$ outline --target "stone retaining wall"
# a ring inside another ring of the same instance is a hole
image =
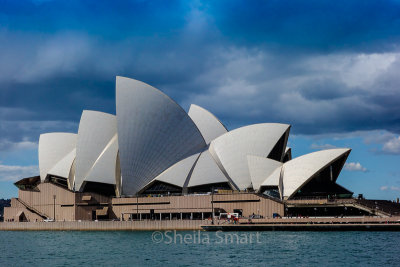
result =
[[[199,230],[201,229],[200,225],[212,224],[207,220],[176,220],[169,221],[165,220],[166,221],[90,221],[85,221],[47,222],[4,222],[0,223],[0,230],[19,231],[17,230],[26,231],[80,231],[127,231],[140,230],[144,231],[165,230]]]

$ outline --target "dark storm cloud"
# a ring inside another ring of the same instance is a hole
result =
[[[215,17],[216,23],[224,34],[237,41],[250,45],[266,43],[279,50],[285,48],[315,52],[343,50],[370,52],[380,52],[398,48],[400,23],[399,16],[400,1],[349,1],[345,0],[333,1],[316,0],[306,1],[285,1],[277,0],[261,1],[217,1],[216,5],[210,4],[210,11]]]
[[[350,89],[342,82],[335,80],[330,79],[320,80],[311,80],[303,84],[299,90],[302,96],[308,99],[313,100],[331,100],[361,93],[359,90],[354,90]]]
[[[397,74],[399,63],[398,47],[400,32],[398,15],[400,10],[398,2],[388,1],[376,4],[369,1],[343,2],[321,1],[295,1],[284,3],[280,1],[222,1],[218,2],[154,1],[2,1],[0,12],[0,96],[1,140],[6,144],[24,141],[36,142],[40,133],[47,131],[76,131],[81,112],[86,108],[115,114],[115,75],[121,75],[139,79],[158,87],[188,109],[190,102],[202,105],[214,113],[231,128],[250,123],[269,121],[291,123],[295,133],[315,134],[325,132],[345,132],[359,130],[385,129],[400,133],[399,89],[400,81]]]

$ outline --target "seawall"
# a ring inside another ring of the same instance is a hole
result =
[[[222,225],[203,225],[202,228],[207,231],[400,231],[400,224],[396,223],[384,224],[346,224],[341,224],[262,224]]]
[[[339,231],[346,230],[383,230],[400,231],[400,216],[386,218],[376,217],[356,217],[334,218],[300,218],[254,219],[250,223],[245,219],[241,219],[239,224],[233,224],[223,220],[216,220],[213,226],[211,220],[153,220],[131,221],[67,221],[45,222],[0,222],[0,231],[146,231],[187,230],[201,230],[218,231],[216,230],[227,231],[268,231],[272,230],[277,231],[288,231],[329,230]]]
[[[0,222],[0,231],[140,231],[171,230],[202,230],[201,225],[211,224],[211,222],[204,220],[177,220],[173,221],[166,220],[162,221],[86,221],[44,222]]]

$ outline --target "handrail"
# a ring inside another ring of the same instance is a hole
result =
[[[357,204],[362,206],[367,207],[372,210],[382,213],[389,216],[398,213],[400,213],[400,205],[391,202],[379,200],[373,200],[357,199],[356,202]],[[390,206],[394,204],[396,205],[396,207]]]
[[[27,204],[27,203],[22,200],[18,198],[15,199],[17,200],[23,205],[30,211],[38,215],[44,219],[48,219],[50,217],[45,214],[41,212],[33,207]]]

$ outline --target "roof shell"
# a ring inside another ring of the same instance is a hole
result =
[[[182,160],[172,166],[163,172],[154,179],[155,180],[160,181],[181,187],[183,187],[185,183],[185,182],[189,175],[191,170],[199,157],[200,153],[197,153]]]
[[[195,166],[187,186],[190,187],[208,184],[228,182],[228,180],[216,163],[208,150],[202,152]]]
[[[282,170],[283,166],[276,168],[269,176],[260,186],[260,190],[263,187],[276,187],[277,185],[279,192],[281,200],[283,197],[283,181]]]
[[[72,133],[48,133],[44,134],[41,134],[39,140],[39,146],[38,150],[39,158],[39,165],[41,181],[44,181],[48,173],[53,167],[76,147],[77,135]]]
[[[117,123],[116,118],[114,115],[96,111],[84,110],[81,117],[78,133],[78,137],[76,150],[75,173],[75,178],[74,182],[76,191],[80,191],[83,183],[104,149],[110,141],[116,134],[117,130]],[[112,166],[107,165],[102,168],[112,168]]]
[[[260,188],[264,186],[276,186],[281,187],[281,176],[282,166],[278,167],[260,184]]]
[[[278,169],[280,170],[283,163],[267,158],[249,155],[247,156],[250,174],[253,188],[258,191],[261,185],[279,186],[279,175],[278,180],[274,179],[267,179]]]
[[[183,159],[201,151],[206,145],[204,140],[198,128],[188,115],[179,105],[166,95],[157,89],[149,85],[139,81],[122,77],[117,77],[116,82],[116,100],[118,127],[118,131],[119,153],[122,179],[122,195],[128,196],[136,194],[140,190],[157,176],[175,163]]]
[[[87,181],[103,183],[110,184],[116,184],[116,168],[118,148],[118,138],[116,133],[113,138],[109,142],[100,154],[88,174],[84,181],[87,182]]]
[[[69,176],[72,164],[75,158],[76,154],[76,150],[75,148],[69,153],[55,165],[54,165],[52,169],[48,171],[48,174],[54,175],[55,176],[62,177],[67,179]]]
[[[199,106],[192,104],[190,107],[188,114],[194,122],[200,131],[206,143],[209,144],[211,141],[227,132],[228,132],[226,128],[212,113],[205,109]]]
[[[251,179],[248,167],[247,155],[251,155],[263,157],[267,157],[281,137],[290,129],[290,125],[273,123],[264,123],[262,124],[256,124],[243,127],[236,129],[225,134],[212,141],[210,145],[210,152],[220,168],[224,173],[230,179],[232,184],[238,189],[243,190],[251,187]]]
[[[351,150],[347,148],[338,148],[336,149],[331,149],[319,151],[307,154],[293,159],[285,163],[283,167],[283,195],[285,198],[289,198],[293,196],[296,192],[310,180],[320,171],[342,157],[343,156],[347,157]]]

